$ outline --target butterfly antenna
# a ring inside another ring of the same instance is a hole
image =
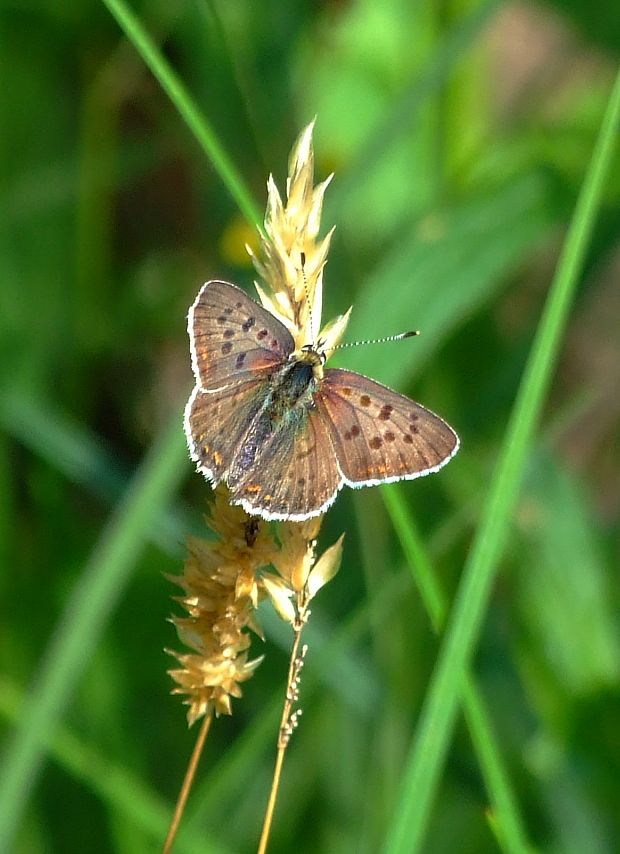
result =
[[[397,334],[374,339],[350,342],[346,342],[340,343],[328,349],[330,351],[358,346],[374,344],[379,344],[401,340],[412,337],[418,336],[421,333],[417,330],[411,330]]]
[[[304,251],[300,252],[301,268],[305,291],[306,303],[308,307],[308,315],[310,326],[312,333],[314,328],[311,303],[309,289],[305,272],[306,255]]]

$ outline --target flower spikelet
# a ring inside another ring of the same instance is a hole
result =
[[[272,562],[279,575],[262,573],[262,585],[281,617],[294,624],[296,620],[306,621],[308,613],[307,609],[311,600],[321,587],[334,577],[339,567],[342,554],[342,544],[343,536],[317,559],[316,552],[316,540],[323,517],[317,517],[301,523],[280,523],[278,530],[281,548],[274,556]]]
[[[323,239],[319,238],[321,214],[324,196],[332,176],[314,186],[314,155],[312,141],[314,121],[301,134],[291,152],[286,189],[286,202],[284,202],[272,176],[267,180],[268,199],[260,257],[256,257],[248,246],[247,248],[263,284],[255,284],[263,306],[280,319],[292,334],[297,350],[308,344],[316,345],[326,337],[319,332],[321,319],[323,274],[333,229]],[[338,334],[333,334],[334,321],[329,326],[330,333],[329,344],[333,346],[344,331],[348,314],[336,320]]]
[[[240,683],[250,678],[261,659],[249,660],[250,630],[262,637],[262,632],[255,616],[255,610],[260,594],[256,572],[271,563],[277,550],[266,523],[248,515],[242,508],[230,505],[224,489],[218,489],[207,522],[218,538],[212,542],[192,537],[187,544],[189,552],[182,575],[171,579],[183,589],[183,595],[177,598],[187,612],[187,617],[171,617],[181,641],[194,652],[182,654],[171,652],[181,666],[168,672],[176,683],[173,693],[185,695],[185,702],[188,707],[188,724],[192,724],[213,708],[217,714],[231,714],[231,698],[241,697]]]

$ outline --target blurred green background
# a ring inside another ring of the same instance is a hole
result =
[[[250,288],[253,277],[243,246],[253,233],[181,117],[103,3],[4,0],[1,10],[0,175],[0,533],[1,567],[0,721],[12,764],[0,776],[7,798],[0,806],[0,835],[19,815],[15,852],[151,852],[160,845],[194,739],[177,698],[170,698],[165,647],[181,648],[167,620],[176,591],[163,574],[181,571],[186,533],[204,533],[201,517],[210,490],[186,460],[180,414],[192,383],[185,326],[186,311],[201,282],[217,275]],[[415,326],[424,334],[413,342],[346,351],[337,361],[397,387],[442,414],[462,436],[461,454],[442,472],[401,489],[444,590],[454,594],[526,358],[606,104],[620,50],[620,17],[614,1],[561,0],[552,3],[426,2],[215,2],[158,0],[132,8],[188,88],[261,209],[270,170],[282,188],[292,141],[316,114],[317,178],[337,172],[325,205],[324,230],[337,225],[325,281],[325,320],[354,304],[349,339],[380,336]],[[620,649],[618,549],[620,374],[620,169],[616,161],[588,251],[587,261],[476,657],[475,671],[531,845],[544,852],[613,852],[620,838]],[[314,604],[302,701],[305,715],[287,756],[271,851],[373,852],[379,849],[397,797],[404,762],[438,646],[378,489],[342,493],[323,525],[323,545],[347,531],[343,568]],[[290,635],[265,607],[261,609],[268,640],[252,649],[267,656],[233,713],[213,726],[177,851],[253,852],[267,797]],[[429,853],[499,851],[476,755],[463,721],[459,722],[424,845]],[[26,720],[31,733],[15,756],[15,724]],[[65,657],[61,673],[49,669],[60,649]]]

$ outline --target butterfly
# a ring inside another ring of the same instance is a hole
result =
[[[283,323],[232,283],[214,280],[203,285],[188,314],[188,326],[195,386],[186,406],[184,423],[190,455],[213,486],[225,481],[231,493],[230,502],[242,506],[248,513],[270,519],[301,521],[325,512],[344,484],[355,488],[422,476],[437,471],[455,455],[460,444],[457,435],[445,421],[419,404],[362,374],[338,368],[322,369],[326,358],[319,345],[306,345],[296,352],[293,337]]]

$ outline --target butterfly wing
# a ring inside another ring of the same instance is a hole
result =
[[[301,521],[324,512],[332,503],[343,483],[330,438],[329,427],[320,413],[312,404],[297,412],[299,416],[294,422],[288,420],[278,429],[272,431],[270,423],[259,416],[245,440],[245,450],[249,451],[246,469],[242,450],[227,480],[232,492],[231,499],[233,503],[241,504],[247,512],[260,515],[267,519],[282,519]]]
[[[294,349],[294,342],[290,333],[281,322],[248,296],[243,290],[227,282],[213,280],[204,284],[189,311],[188,324],[192,356],[192,365],[197,384],[204,390],[211,391],[233,384],[254,379],[259,374],[268,373],[287,359]]]
[[[342,475],[348,485],[356,487],[403,479],[411,479],[437,471],[458,451],[459,443],[456,433],[438,416],[404,396],[360,374],[340,369],[331,369],[326,371],[319,390],[315,395],[316,404],[330,430],[331,439]]]
[[[244,442],[245,437],[263,402],[265,380],[260,377],[251,380],[227,386],[216,391],[205,392],[197,385],[190,396],[185,411],[184,426],[191,458],[197,463],[197,468],[216,485],[224,478],[232,461]]]

